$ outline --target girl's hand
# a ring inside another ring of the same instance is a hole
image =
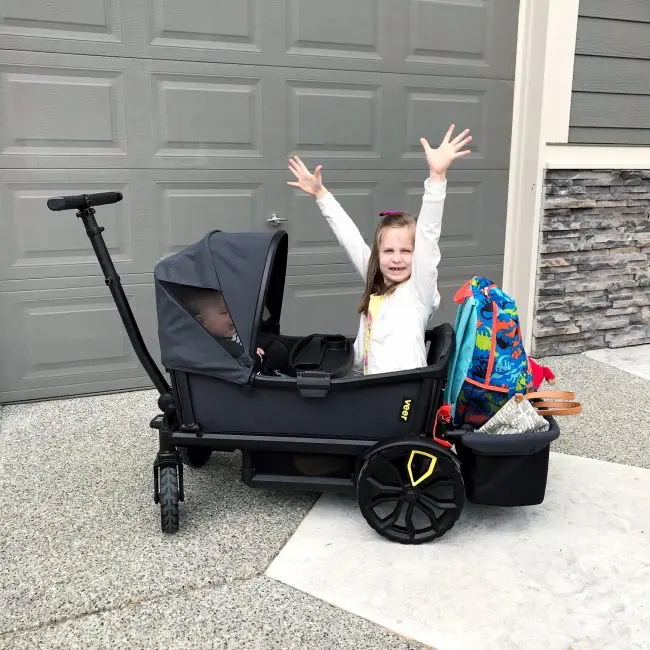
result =
[[[420,141],[424,149],[427,162],[429,167],[430,173],[433,177],[443,178],[447,170],[456,158],[464,157],[472,152],[468,149],[462,150],[465,145],[471,142],[472,138],[469,134],[469,128],[462,132],[451,141],[451,137],[455,128],[453,123],[449,128],[441,143],[437,149],[432,149],[425,138],[421,138]]]
[[[294,156],[289,159],[288,168],[298,180],[294,182],[290,181],[286,182],[289,186],[296,187],[313,196],[318,200],[327,194],[327,189],[323,186],[321,174],[322,165],[318,165],[312,175],[298,156]]]

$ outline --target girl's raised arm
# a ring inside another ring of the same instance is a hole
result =
[[[443,211],[446,194],[446,172],[455,159],[468,155],[472,151],[462,148],[472,140],[468,128],[452,140],[451,137],[455,128],[452,123],[438,149],[432,149],[425,137],[420,140],[424,150],[430,173],[429,177],[426,181],[421,211],[417,221],[415,243],[412,264],[412,286],[422,304],[428,308],[435,308],[439,303],[439,296],[437,284],[439,263],[441,256],[439,246]]]
[[[289,169],[297,179],[296,181],[288,181],[288,185],[298,188],[316,198],[318,205],[340,244],[344,249],[353,264],[364,280],[366,278],[370,249],[364,240],[357,226],[334,197],[323,185],[321,173],[323,165],[318,165],[312,175],[298,156],[293,156],[289,161]]]

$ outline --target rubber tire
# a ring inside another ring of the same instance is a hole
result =
[[[212,454],[212,450],[202,447],[192,446],[190,447],[180,447],[179,450],[183,463],[187,465],[197,468],[203,467],[209,460]]]
[[[453,528],[463,509],[465,498],[465,490],[459,462],[455,454],[436,444],[428,441],[415,441],[398,439],[379,444],[369,452],[357,478],[357,499],[362,515],[373,530],[381,536],[393,542],[410,545],[417,545],[431,542],[441,537]],[[441,464],[445,465],[449,475],[445,482],[452,480],[456,483],[456,506],[449,511],[454,513],[449,517],[441,530],[424,535],[417,539],[407,539],[393,533],[389,529],[384,531],[378,529],[375,524],[373,514],[368,512],[364,506],[363,485],[370,471],[370,466],[376,456],[383,456],[384,452],[389,452],[402,449],[407,450],[418,450],[431,453],[435,451]]]
[[[160,502],[161,528],[163,533],[174,533],[178,531],[179,527],[179,502],[178,471],[175,466],[168,466],[160,469],[159,474],[159,490]]]

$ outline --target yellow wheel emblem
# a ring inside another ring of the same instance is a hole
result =
[[[412,486],[416,486],[431,476],[434,470],[437,460],[435,455],[425,452],[417,450],[412,450],[407,466],[409,476]],[[414,478],[412,468],[413,461],[416,455],[424,456],[430,460],[429,466],[422,476],[416,480]]]

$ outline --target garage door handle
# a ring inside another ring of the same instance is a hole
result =
[[[286,222],[287,220],[286,218],[278,217],[274,212],[266,221],[275,227],[278,227],[282,222]]]

